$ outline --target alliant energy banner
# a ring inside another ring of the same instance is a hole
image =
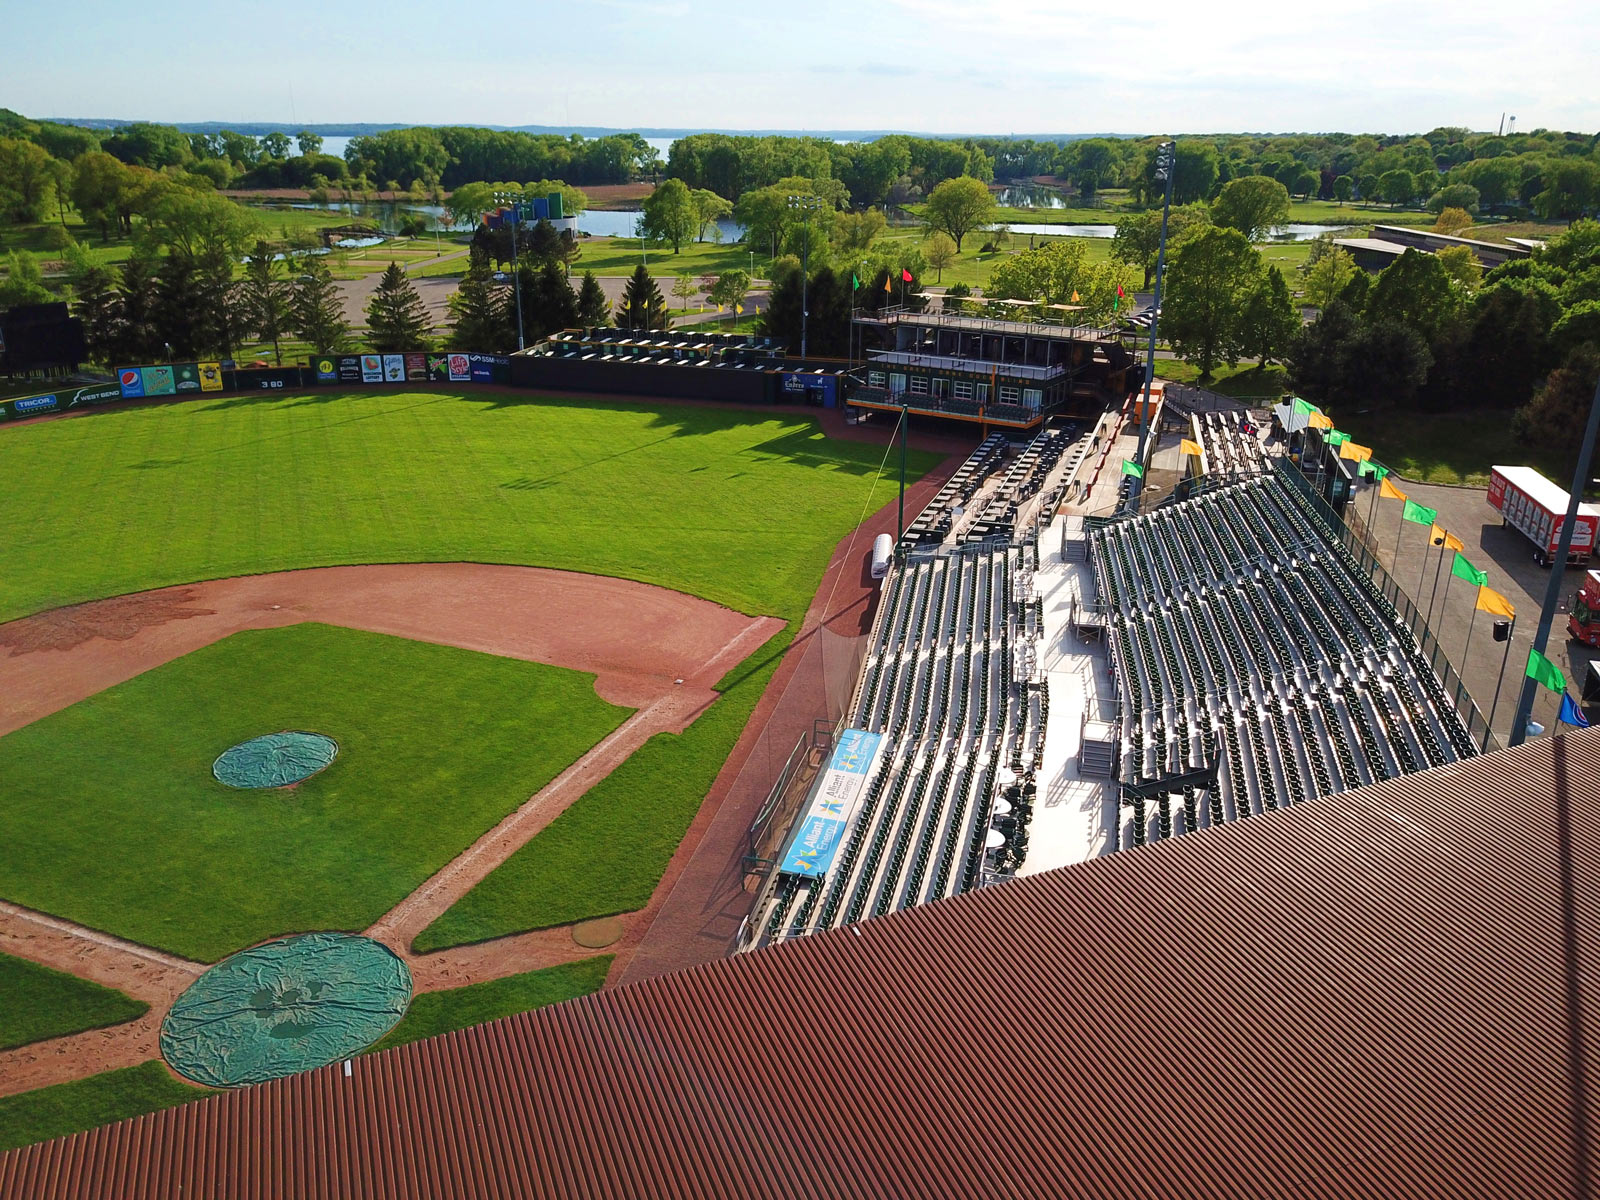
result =
[[[841,733],[828,767],[811,799],[808,809],[801,817],[779,868],[784,873],[815,877],[826,874],[859,806],[866,781],[877,756],[881,735],[863,730],[849,729]]]

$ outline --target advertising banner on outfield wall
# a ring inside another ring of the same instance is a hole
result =
[[[318,383],[325,383],[336,382],[339,377],[337,361],[333,356],[323,356],[317,358],[313,363]]]
[[[98,384],[79,388],[69,394],[63,394],[65,401],[62,406],[65,410],[82,405],[95,405],[109,403],[122,398],[121,387],[116,384]]]
[[[197,366],[201,390],[208,393],[219,392],[223,389],[222,366],[220,362],[200,362]]]
[[[364,354],[360,357],[362,382],[383,382],[383,365],[382,356],[377,354]]]
[[[779,867],[780,872],[811,877],[823,876],[828,871],[846,831],[856,816],[867,777],[871,772],[882,736],[865,730],[848,729],[841,732],[828,767],[798,823]]]
[[[448,379],[452,382],[470,382],[472,377],[470,359],[468,355],[463,353],[452,353],[447,356],[448,366]]]
[[[384,354],[383,359],[383,377],[385,382],[404,382],[406,377],[405,358],[404,354]]]
[[[200,392],[200,383],[198,363],[173,364],[174,391],[180,394]]]
[[[302,383],[302,373],[300,367],[286,367],[284,368],[254,368],[240,369],[234,372],[234,387],[238,390],[276,390],[298,388]]]
[[[422,353],[407,353],[403,356],[405,367],[405,379],[412,381],[425,381],[429,378],[427,362],[428,356]]]
[[[340,383],[358,383],[362,381],[361,356],[351,355],[345,355],[337,358],[337,377]]]
[[[67,410],[77,406],[101,404],[122,399],[121,387],[116,384],[98,384],[0,402],[0,421],[13,420]]]
[[[135,398],[144,396],[143,375],[138,367],[121,367],[117,372],[122,398]]]
[[[169,365],[159,365],[140,368],[143,381],[144,395],[149,396],[175,395],[175,384],[173,367]]]

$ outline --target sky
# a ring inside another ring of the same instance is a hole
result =
[[[895,129],[939,133],[1421,132],[1442,124],[1492,130],[1505,112],[1523,129],[1600,129],[1600,81],[1591,68],[1600,20],[1597,0],[1548,0],[1535,8],[1470,0],[1297,5],[1195,0],[1084,4],[1074,0],[811,0],[779,6],[768,0],[581,0],[482,5],[360,0],[332,5],[304,0],[162,0],[135,6],[120,0],[55,0],[11,5],[5,23],[12,46],[64,50],[8,55],[0,81],[0,105],[34,117],[104,117],[166,121],[466,124],[817,130]]]

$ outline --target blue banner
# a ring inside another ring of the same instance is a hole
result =
[[[850,729],[842,732],[835,746],[831,760],[787,849],[779,868],[781,872],[812,877],[824,875],[829,869],[856,811],[867,777],[877,756],[881,735],[862,730]]]
[[[119,369],[118,374],[121,391],[123,398],[135,398],[145,396],[142,372],[136,367],[125,367]]]

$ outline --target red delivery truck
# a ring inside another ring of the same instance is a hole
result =
[[[1569,494],[1532,468],[1517,466],[1493,466],[1488,491],[1488,503],[1501,512],[1506,524],[1528,537],[1534,543],[1534,559],[1542,566],[1550,566],[1554,560],[1569,502]],[[1586,503],[1579,503],[1567,564],[1581,566],[1588,564],[1595,548],[1597,529],[1600,525],[1600,510]]]
[[[1600,646],[1600,571],[1590,570],[1574,599],[1568,625],[1571,638],[1591,646]]]

